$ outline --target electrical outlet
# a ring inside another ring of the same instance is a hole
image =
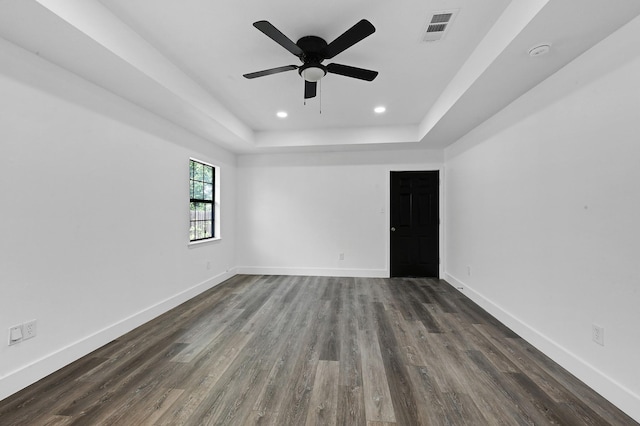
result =
[[[23,340],[29,339],[35,337],[37,333],[37,321],[36,319],[23,323]]]
[[[14,345],[22,341],[23,339],[23,326],[21,325],[15,325],[17,326],[10,327],[9,330],[9,335],[8,344],[9,346]]]
[[[471,276],[471,267],[469,264],[467,267],[467,275],[470,276]]]
[[[206,269],[209,270],[211,269],[211,261],[207,261],[206,265]]]
[[[344,253],[339,253],[339,260],[342,261],[344,260]]]
[[[604,346],[604,328],[593,324],[592,327],[592,340],[596,343],[602,346]]]

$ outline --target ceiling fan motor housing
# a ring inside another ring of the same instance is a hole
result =
[[[326,58],[325,53],[328,44],[325,40],[319,37],[315,36],[306,36],[299,39],[296,44],[304,53],[299,57],[305,64],[315,62],[320,63]]]

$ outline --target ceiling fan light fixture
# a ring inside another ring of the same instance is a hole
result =
[[[326,75],[326,68],[319,64],[309,64],[308,66],[304,66],[300,68],[300,74],[306,81],[311,82],[316,82]]]

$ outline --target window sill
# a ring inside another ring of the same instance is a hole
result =
[[[219,237],[215,237],[217,238],[212,238],[204,240],[190,241],[188,244],[189,247],[193,246],[197,246],[200,245],[214,242],[221,241],[221,238]]]

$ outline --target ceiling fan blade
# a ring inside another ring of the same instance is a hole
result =
[[[373,81],[377,76],[379,72],[355,67],[340,64],[332,63],[327,65],[327,72],[368,81]]]
[[[297,56],[301,56],[304,52],[291,40],[270,23],[266,20],[263,20],[252,23],[254,24],[252,25],[276,42],[293,54]]]
[[[246,74],[243,75],[245,78],[250,79],[261,77],[274,74],[291,70],[297,69],[298,67],[294,65],[285,66],[264,70]]]
[[[317,82],[310,82],[305,80],[304,100],[305,99],[307,99],[315,97],[317,92]]]
[[[326,59],[330,59],[367,37],[375,32],[375,28],[367,19],[363,19],[357,23],[329,44],[324,51],[324,56]]]

